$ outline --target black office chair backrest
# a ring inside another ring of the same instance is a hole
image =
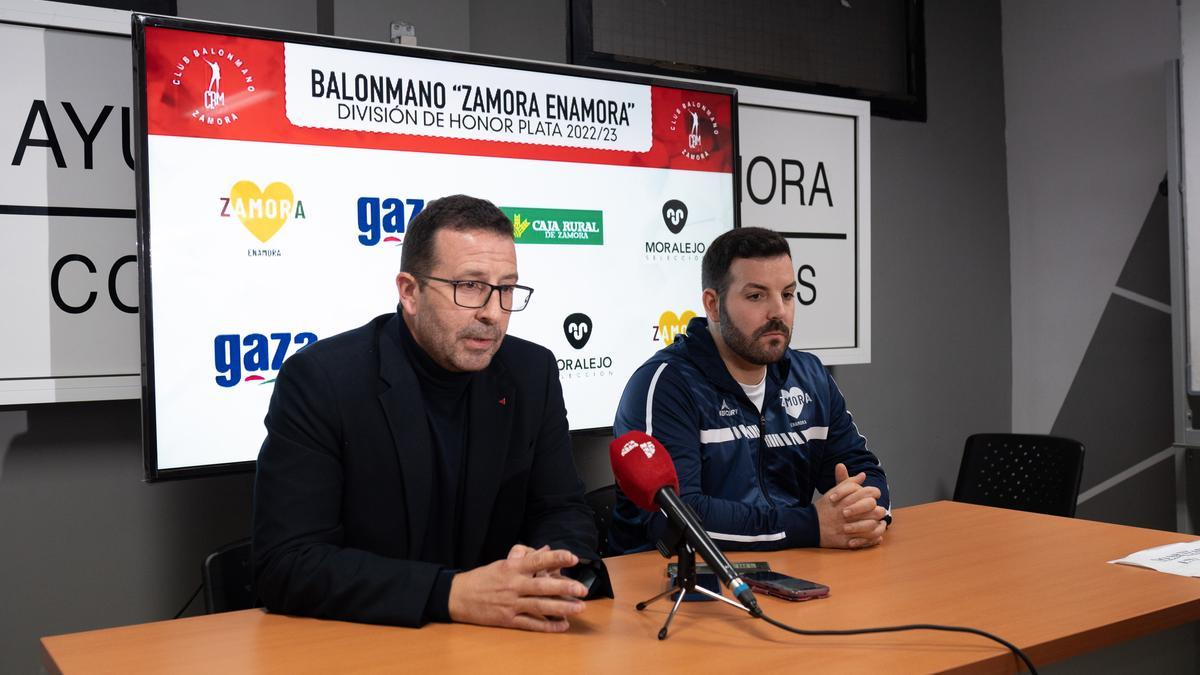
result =
[[[202,576],[206,609],[208,614],[252,608],[258,605],[252,587],[251,548],[251,540],[248,538],[227,544],[206,557],[202,566]]]
[[[1071,439],[1041,435],[1009,434],[974,434],[966,441],[953,497],[955,501],[1070,517],[1074,516],[1083,468],[1084,445]]]
[[[597,551],[602,557],[608,556],[611,552],[609,548],[609,535],[612,513],[615,507],[615,484],[595,489],[584,495],[588,505],[592,508],[599,537]]]

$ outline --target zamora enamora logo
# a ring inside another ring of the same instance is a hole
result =
[[[265,243],[277,234],[289,218],[302,219],[306,218],[303,202],[295,198],[293,190],[287,183],[273,182],[260,189],[257,183],[249,180],[242,180],[232,185],[228,197],[221,197],[222,207],[220,213],[222,217],[236,217],[251,234],[261,242]]]
[[[686,332],[688,322],[698,315],[690,309],[679,314],[667,309],[660,316],[657,323],[652,326],[652,341],[662,342],[666,345],[672,344],[677,336]]]
[[[598,210],[560,209],[521,207],[499,207],[513,222],[514,241],[519,244],[582,245],[603,245],[603,212]]]

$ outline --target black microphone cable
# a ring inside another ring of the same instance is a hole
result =
[[[793,627],[772,618],[763,613],[760,607],[757,612],[751,611],[752,615],[763,620],[772,625],[786,631],[805,636],[839,636],[921,630],[967,633],[978,635],[994,641],[1003,645],[1013,652],[1026,666],[1032,675],[1037,675],[1037,671],[1032,662],[1024,652],[1015,645],[997,636],[982,630],[966,627],[929,624],[913,624],[855,629],[802,629]]]

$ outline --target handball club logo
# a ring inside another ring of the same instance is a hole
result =
[[[686,141],[680,154],[689,159],[699,161],[707,159],[713,150],[720,131],[716,115],[708,105],[697,101],[686,101],[677,106],[672,113],[669,128],[672,133],[686,134]]]
[[[226,126],[239,120],[237,110],[245,104],[247,97],[255,92],[255,82],[251,70],[242,57],[228,49],[212,46],[195,48],[182,54],[177,60],[172,73],[171,84],[185,92],[193,92],[203,86],[201,95],[191,103],[193,107],[191,114],[193,120],[209,126]]]

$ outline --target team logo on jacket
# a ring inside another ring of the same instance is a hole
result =
[[[717,414],[721,417],[728,417],[737,415],[737,409],[730,406],[724,398],[722,402]]]
[[[634,450],[640,448],[649,460],[655,453],[655,448],[653,443],[649,441],[638,443],[636,441],[630,440],[622,447],[621,456],[623,457]]]
[[[798,387],[792,387],[791,389],[780,391],[781,403],[788,415],[794,419],[800,415],[805,405],[812,402],[811,398],[808,394]]]

